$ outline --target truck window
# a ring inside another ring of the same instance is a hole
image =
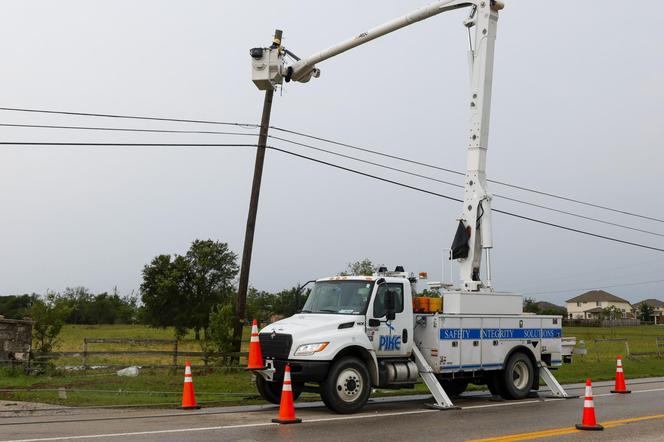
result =
[[[386,315],[385,304],[385,293],[388,288],[396,293],[395,312],[400,313],[404,311],[403,284],[395,283],[389,283],[387,284],[382,284],[378,290],[374,301],[373,310],[373,316],[376,318],[381,318]]]
[[[301,313],[316,313],[349,314],[357,315],[365,313],[369,297],[373,287],[374,282],[363,280],[343,280],[339,281],[321,281],[317,282],[309,295]]]

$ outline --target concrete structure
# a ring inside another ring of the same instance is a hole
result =
[[[664,324],[664,302],[660,300],[656,299],[647,299],[637,303],[633,305],[633,313],[637,318],[641,304],[646,304],[653,307],[653,312],[654,320],[656,324]]]
[[[32,335],[32,321],[28,319],[22,320],[5,319],[0,314],[0,363],[12,360],[20,361],[27,360],[31,349]]]
[[[631,304],[626,300],[602,290],[594,290],[582,294],[566,301],[568,318],[573,319],[600,319],[603,309],[613,306],[621,312],[620,316],[612,319],[623,319],[631,316],[632,308]]]

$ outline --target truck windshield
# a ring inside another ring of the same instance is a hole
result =
[[[361,314],[365,314],[367,307],[368,301],[374,285],[373,281],[347,280],[339,281],[326,281],[316,282],[302,310],[302,313],[325,313],[354,315]]]

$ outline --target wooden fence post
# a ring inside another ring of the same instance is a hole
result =
[[[177,369],[178,361],[178,341],[177,339],[172,343],[174,344],[173,353],[173,365],[174,369]]]
[[[87,368],[87,357],[88,347],[87,338],[84,338],[83,348],[82,359],[82,365],[84,369]]]

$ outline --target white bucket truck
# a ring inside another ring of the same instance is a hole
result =
[[[316,280],[301,313],[262,328],[259,336],[266,368],[256,371],[257,389],[266,400],[278,404],[285,365],[290,363],[294,397],[306,390],[318,391],[328,408],[343,413],[356,412],[364,406],[373,388],[411,388],[421,376],[433,395],[437,409],[455,408],[449,397],[463,393],[469,383],[486,384],[491,392],[506,399],[519,399],[538,389],[541,377],[557,397],[568,397],[549,371],[571,357],[571,348],[563,345],[561,334],[562,317],[523,314],[521,295],[494,291],[491,283],[490,252],[493,247],[491,229],[491,198],[486,181],[486,157],[488,142],[492,77],[497,20],[503,4],[495,0],[442,0],[365,32],[305,59],[300,59],[282,46],[279,38],[270,48],[252,48],[252,78],[258,89],[267,90],[287,81],[307,82],[321,75],[316,64],[386,34],[446,11],[469,7],[470,12],[463,25],[476,31],[469,53],[471,83],[469,99],[470,120],[464,202],[450,256],[459,262],[460,288],[445,286],[442,292],[442,313],[413,313],[416,279],[398,267],[392,273],[383,268],[372,276],[338,276]],[[486,256],[486,273],[483,281],[480,273],[483,251]],[[293,58],[296,62],[287,66],[285,56]]]

